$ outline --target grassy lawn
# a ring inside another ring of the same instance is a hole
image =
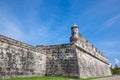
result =
[[[79,79],[71,78],[59,77],[51,77],[41,76],[43,77],[39,76],[34,76],[36,77],[24,77],[12,78],[4,79],[0,79],[1,80],[81,80]],[[84,80],[94,80],[92,79],[81,79]]]
[[[81,79],[84,80],[95,80],[99,78],[103,78],[112,77],[112,75],[108,76],[106,76],[94,77],[89,78],[85,79]]]
[[[81,80],[79,79],[73,78],[59,77],[55,77],[41,76],[35,76],[33,77],[20,77],[14,78],[0,79],[1,80]],[[113,77],[111,76],[104,76],[102,77],[97,77],[93,78],[81,79],[82,80],[94,80],[98,78]]]

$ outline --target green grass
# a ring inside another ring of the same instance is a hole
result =
[[[81,80],[79,79],[71,78],[59,77],[54,77],[42,76],[36,76],[32,77],[22,77],[12,78],[4,79],[0,79],[1,80]]]
[[[35,76],[33,77],[22,77],[12,78],[0,79],[1,80],[79,80],[81,79],[72,78],[60,77],[56,77],[50,76],[52,77],[48,76]],[[95,79],[99,78],[112,77],[110,76],[104,76],[100,77],[96,77],[92,78],[82,79],[80,80],[95,80]]]
[[[112,75],[108,76],[106,76],[94,77],[83,79],[81,80],[94,80],[99,78],[103,78],[112,77]]]

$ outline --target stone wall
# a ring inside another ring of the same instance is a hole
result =
[[[96,48],[89,42],[88,42],[80,33],[77,41],[76,41],[74,45],[76,45],[76,51],[78,60],[79,68],[79,74],[80,72],[79,76],[84,78],[88,77],[92,77],[105,76],[111,75],[111,72],[110,71],[108,59]]]
[[[51,45],[47,46],[41,45],[39,45],[35,47],[7,37],[0,35],[0,78],[8,77],[25,76],[30,76],[37,75],[42,76],[40,75],[53,76],[65,76],[83,78],[91,77],[106,76],[111,75],[108,59],[96,48],[81,35],[78,31],[78,27],[77,25],[73,25],[71,29],[72,29],[72,34],[70,38],[70,42],[69,44]]]
[[[78,31],[78,27],[77,25],[73,25],[71,29],[72,33],[70,40],[71,44],[75,45],[76,46],[76,50],[78,62],[79,68],[79,77],[84,78],[91,77],[106,76],[111,75],[111,72],[110,71],[108,59],[96,48],[81,35]]]
[[[77,47],[76,46],[77,56],[79,67],[79,76],[82,78],[92,77],[105,76],[111,75],[110,69],[108,63],[102,61],[98,58],[94,56],[90,55],[91,54],[85,51],[81,48],[81,49]]]
[[[45,52],[39,50],[39,51],[34,48],[34,47],[29,45],[15,40],[4,36],[0,35],[0,78],[9,77],[24,76],[39,75],[44,75],[46,70],[46,56]]]
[[[89,42],[80,34],[79,33],[79,37],[77,41],[76,43],[75,41],[75,45],[80,48],[81,48],[85,51],[92,56],[96,57],[97,58],[103,62],[109,64],[108,59],[102,54],[104,53],[102,53]]]
[[[75,46],[70,44],[60,44],[62,45],[58,45],[42,46],[37,46],[37,49],[41,50],[40,49],[47,51],[46,52],[46,57],[47,55],[46,60],[47,60],[46,63],[46,75],[51,76],[64,76],[75,77],[79,77],[79,72],[77,57],[76,53]]]

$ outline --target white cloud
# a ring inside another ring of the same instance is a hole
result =
[[[0,33],[10,37],[12,37],[16,39],[20,39],[23,38],[24,34],[20,28],[21,24],[19,21],[12,16],[10,17],[7,15],[3,13],[2,12],[1,10],[0,13]]]
[[[119,14],[117,15],[116,15],[113,17],[109,19],[103,24],[100,26],[103,26],[102,30],[103,29],[109,28],[114,26],[113,25],[120,22],[120,14]]]
[[[110,18],[107,20],[102,24],[100,26],[99,30],[98,30],[94,33],[97,33],[104,30],[108,29],[112,27],[115,27],[116,23],[117,25],[120,24],[120,14],[119,14],[117,15],[116,15],[111,18]]]
[[[24,15],[24,16],[28,16],[29,17],[25,19],[24,17],[25,20],[20,20],[18,16],[16,16],[16,14],[12,11],[11,7],[12,8],[14,7],[9,5],[3,4],[5,5],[0,6],[0,34],[7,36],[20,41],[25,42],[31,43],[31,41],[33,45],[35,43],[33,42],[38,42],[34,40],[38,40],[39,38],[39,41],[45,41],[49,36],[46,35],[51,33],[49,33],[49,28],[47,27],[49,27],[53,24],[54,20],[51,20],[45,23],[41,22],[43,21],[39,19],[39,22],[38,19],[36,18],[39,18],[32,15],[38,15],[38,8],[36,7],[40,6],[40,4],[42,0],[37,0],[36,2],[32,3],[32,4],[36,4],[35,6],[31,6],[31,4],[30,5],[28,3],[27,5],[30,10],[29,10],[25,12],[29,12]],[[16,5],[18,4],[14,5],[14,6],[18,6]],[[26,24],[27,23],[29,24]],[[28,30],[25,30],[26,29]]]
[[[94,45],[96,45],[99,50],[100,48],[100,52],[101,50],[104,54],[105,52],[105,55],[110,56],[114,54],[114,56],[118,57],[116,56],[120,55],[120,50],[119,49],[120,45],[120,41],[112,41],[108,40],[106,41],[105,39],[104,41],[100,41],[96,42],[96,44]]]
[[[119,64],[120,62],[116,57],[115,60],[115,64]]]
[[[24,33],[21,28],[22,24],[21,23],[17,18],[15,15],[16,14],[13,14],[12,10],[11,12],[11,7],[4,3],[3,2],[1,6],[0,4],[0,34],[2,34],[6,36],[11,37],[18,40],[22,40],[24,37]]]
[[[49,21],[48,23],[44,24],[45,23],[41,24],[36,24],[34,28],[32,25],[32,30],[27,24],[27,28],[28,28],[26,32],[23,30],[21,29],[24,29],[24,24],[20,21],[17,19],[18,18],[12,15],[7,15],[0,13],[0,19],[1,17],[0,22],[0,34],[7,36],[20,41],[24,42],[28,42],[28,43],[32,42],[34,44],[33,42],[37,42],[35,40],[41,39],[39,41],[42,43],[44,43],[51,33],[49,33],[49,29],[48,27],[52,25],[53,22],[51,22]],[[34,21],[32,24],[34,23],[35,25]]]

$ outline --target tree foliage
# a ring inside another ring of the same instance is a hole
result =
[[[120,67],[118,67],[117,63],[114,68],[111,68],[112,75],[113,74],[120,74]]]

